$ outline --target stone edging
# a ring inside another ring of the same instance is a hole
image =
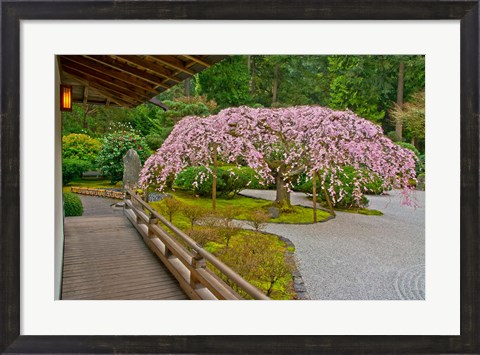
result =
[[[294,253],[286,249],[285,256],[291,259],[293,263],[294,269],[292,273],[294,285],[294,289],[297,296],[297,299],[302,300],[310,300],[307,290],[300,272],[297,267],[294,257]],[[286,243],[287,248],[290,247],[295,247],[291,240],[285,237],[280,236],[276,235],[280,240]]]
[[[104,197],[110,198],[119,199],[123,200],[125,196],[125,193],[120,191],[93,188],[75,187],[71,187],[71,192],[73,193],[87,195],[91,196]]]

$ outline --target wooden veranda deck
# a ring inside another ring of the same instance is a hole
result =
[[[121,209],[114,209],[109,205],[117,201],[87,196],[81,196],[85,210],[84,217],[65,217],[64,231],[65,237],[62,300],[99,300],[103,299],[118,300],[145,300],[149,299],[160,300],[172,299],[177,300],[188,298],[177,281],[144,242],[138,232],[125,217]]]
[[[162,216],[132,190],[126,190],[124,198],[124,208],[111,208],[118,200],[89,196],[81,196],[84,207],[84,216],[65,218],[64,229],[65,240],[64,251],[62,299],[88,299],[92,300],[107,299],[157,299],[242,300],[246,295],[249,299],[269,300],[270,298],[209,252],[189,236]],[[99,195],[104,193],[93,189],[89,189],[76,192]]]

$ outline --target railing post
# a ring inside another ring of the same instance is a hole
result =
[[[155,216],[151,213],[149,217],[148,226],[148,237],[151,238],[155,237],[155,234],[153,229],[152,226],[157,224],[158,220]]]
[[[124,199],[125,201],[124,205],[124,209],[128,209],[132,208],[126,203],[126,200],[130,200],[131,202],[131,196],[128,192],[127,190],[125,193]]]
[[[196,275],[196,270],[202,268],[206,268],[206,262],[204,258],[194,250],[193,251],[192,265],[194,269],[194,270],[191,271],[190,276],[190,286],[195,287],[195,285],[200,282],[199,281]]]

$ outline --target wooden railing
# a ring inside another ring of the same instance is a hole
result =
[[[81,187],[71,187],[71,192],[74,193],[92,196],[104,197],[118,199],[124,199],[126,193],[119,191],[104,189],[89,188]]]
[[[181,287],[191,299],[208,299],[237,300],[243,298],[236,292],[208,267],[213,266],[237,286],[253,298],[259,300],[269,300],[270,298],[249,283],[234,271],[210,253],[205,250],[191,238],[163,217],[131,190],[126,190],[124,213],[141,235],[148,246],[161,260],[179,282]]]

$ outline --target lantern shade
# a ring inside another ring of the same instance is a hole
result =
[[[63,111],[72,111],[72,86],[70,85],[60,85],[60,110]]]

